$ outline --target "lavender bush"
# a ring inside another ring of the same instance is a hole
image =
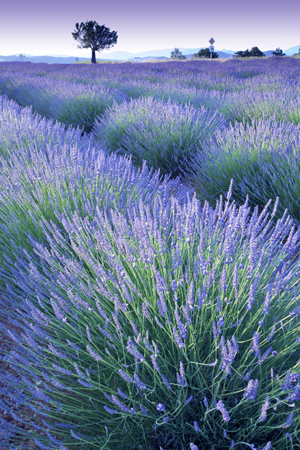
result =
[[[154,197],[159,196],[164,204],[168,201],[171,193],[178,196],[182,203],[186,189],[181,186],[180,179],[170,180],[168,175],[162,183],[159,182],[159,171],[153,176],[153,169],[148,169],[145,163],[141,169],[136,170],[131,163],[131,157],[110,156],[97,146],[89,136],[80,137],[80,130],[65,130],[57,124],[51,126],[51,121],[40,121],[32,116],[28,107],[23,113],[23,122],[19,122],[19,138],[10,138],[17,126],[15,122],[18,118],[19,107],[5,98],[2,103],[4,117],[9,115],[12,120],[7,128],[3,125],[1,132],[0,149],[2,139],[6,149],[5,157],[0,157],[1,174],[0,179],[0,206],[1,230],[0,265],[5,263],[3,253],[8,254],[15,245],[21,245],[28,251],[32,251],[32,246],[25,232],[29,232],[44,243],[44,233],[39,223],[43,217],[49,222],[53,221],[68,241],[68,236],[62,224],[56,217],[55,212],[71,214],[76,211],[82,217],[93,219],[96,209],[106,204],[111,208],[117,207],[122,211],[141,199],[151,205]],[[32,140],[32,144],[24,139],[27,133]],[[10,241],[10,232],[15,236],[14,241]],[[10,107],[9,112],[4,113]],[[0,279],[0,285],[4,281]]]
[[[300,97],[295,95],[295,91],[293,87],[289,87],[285,86],[278,91],[270,92],[253,92],[252,85],[251,88],[245,89],[242,92],[226,94],[221,105],[219,101],[218,108],[219,112],[224,114],[230,121],[233,126],[236,121],[240,122],[245,121],[250,124],[254,118],[258,119],[262,117],[268,119],[275,115],[278,121],[282,121],[291,122],[297,125],[300,123]]]
[[[57,120],[64,124],[66,129],[70,125],[83,127],[84,132],[90,132],[93,126],[96,117],[103,114],[107,107],[114,102],[123,102],[127,97],[116,89],[111,90],[101,86],[81,86],[75,83],[66,82],[61,80],[53,80],[42,77],[23,77],[6,80],[5,76],[2,82],[1,92],[11,99],[18,101],[21,105],[26,106],[31,105],[35,112],[41,114],[50,119]]]
[[[244,203],[247,194],[249,198],[249,207],[257,207],[260,213],[269,199],[275,200],[280,198],[275,219],[279,219],[287,208],[288,212],[299,227],[300,223],[300,211],[299,207],[300,191],[300,124],[296,126],[292,123],[278,122],[275,115],[270,119],[253,119],[251,125],[242,122],[221,131],[217,130],[215,134],[208,143],[204,143],[203,150],[191,163],[187,163],[189,170],[183,170],[191,185],[197,193],[199,199],[208,201],[215,204],[214,200],[220,195],[225,195],[232,178],[234,186],[233,198],[240,207]]]
[[[134,100],[120,104],[114,103],[113,107],[108,109],[95,126],[93,130],[93,136],[106,149],[117,154],[132,154],[132,161],[135,166],[141,167],[144,159],[152,167],[160,170],[161,175],[171,174],[172,178],[181,176],[183,159],[190,160],[195,152],[199,151],[209,136],[213,135],[216,129],[227,125],[226,119],[221,115],[207,111],[204,107],[197,111],[194,107],[172,104],[169,98],[168,104],[150,97],[145,99]]]
[[[40,220],[48,246],[42,245],[28,232],[34,251],[29,253],[16,246],[14,252],[16,262],[11,267],[12,277],[1,269],[1,277],[6,280],[7,292],[3,299],[12,305],[11,321],[24,329],[24,334],[11,333],[2,326],[17,344],[3,360],[22,370],[22,381],[4,377],[6,388],[1,390],[17,397],[43,418],[48,436],[35,439],[40,448],[112,448],[115,444],[121,449],[201,449],[242,448],[246,445],[251,449],[291,448],[298,445],[299,359],[299,264],[282,264],[283,258],[292,252],[300,234],[292,231],[290,219],[280,219],[267,244],[259,245],[270,224],[263,226],[267,207],[259,218],[256,213],[247,224],[247,201],[237,212],[234,204],[229,205],[230,189],[223,212],[221,197],[214,212],[207,203],[202,210],[195,196],[181,207],[175,196],[167,206],[155,198],[153,215],[142,201],[123,213],[109,208],[98,209],[93,221],[57,213],[70,237],[72,250],[79,256],[77,262],[71,254],[69,246],[54,224]],[[32,425],[32,437],[37,428],[34,423],[17,416],[19,421]],[[15,444],[9,424],[2,425]],[[284,247],[279,242],[287,233],[290,237]],[[27,380],[34,378],[35,386]],[[241,245],[242,236],[247,240]]]

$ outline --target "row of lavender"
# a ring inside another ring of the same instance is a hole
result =
[[[0,63],[0,92],[7,95],[25,106],[32,105],[34,110],[45,116],[64,123],[84,127],[84,131],[89,132],[93,127],[96,117],[103,114],[107,107],[112,105],[113,99],[119,103],[124,100],[143,98],[151,96],[155,99],[166,100],[170,98],[172,102],[183,105],[189,103],[197,108],[203,106],[224,114],[233,125],[236,120],[251,122],[252,118],[270,117],[275,113],[277,119],[299,123],[299,61],[290,57],[284,60],[270,58],[265,61],[244,61],[230,60],[225,63],[191,62],[166,64],[166,63],[134,65],[130,64],[89,66],[83,65],[56,65],[21,63]]]
[[[250,207],[258,206],[260,213],[269,199],[275,200],[278,195],[281,199],[275,219],[279,219],[287,208],[298,227],[300,222],[298,202],[300,192],[298,163],[299,147],[300,98],[299,83],[299,61],[290,57],[284,60],[271,58],[264,61],[227,61],[223,63],[195,62],[167,64],[144,64],[137,67],[130,64],[91,66],[51,66],[40,64],[32,66],[13,63],[0,66],[0,91],[23,105],[32,105],[36,112],[64,124],[83,127],[83,131],[92,132],[97,144],[119,154],[131,154],[133,164],[140,168],[144,160],[155,169],[160,169],[161,175],[181,176],[188,179],[202,202],[206,199],[213,205],[218,197],[227,191],[232,177],[234,181],[233,199],[241,207],[248,193]]]
[[[122,450],[237,448],[291,449],[299,444],[298,430],[300,389],[299,379],[299,264],[295,257],[300,234],[287,214],[275,222],[278,198],[269,221],[266,212],[271,200],[258,218],[258,208],[249,216],[248,198],[238,209],[230,199],[235,187],[230,183],[225,206],[221,197],[215,208],[200,202],[193,191],[180,185],[180,178],[159,182],[159,172],[151,173],[145,164],[137,171],[129,157],[114,154],[112,140],[115,135],[118,149],[129,139],[125,117],[132,111],[149,126],[136,127],[136,140],[152,128],[145,111],[150,110],[156,124],[165,111],[165,122],[170,116],[175,138],[180,133],[181,117],[191,118],[198,124],[201,118],[207,133],[199,125],[194,127],[208,146],[213,131],[218,143],[223,136],[247,138],[254,148],[276,126],[273,145],[289,148],[299,141],[299,128],[289,123],[277,124],[276,118],[259,121],[246,130],[244,125],[227,126],[223,115],[209,110],[180,108],[152,98],[117,104],[99,123],[91,136],[81,135],[80,129],[68,129],[35,116],[1,97],[0,254],[1,284],[5,290],[1,305],[11,305],[9,320],[23,329],[23,334],[13,333],[2,324],[2,328],[15,342],[11,352],[3,358],[22,372],[22,381],[3,375],[5,387],[0,390],[10,399],[0,405],[13,414],[12,403],[26,404],[38,418],[29,421],[34,435],[41,427],[46,431],[42,437],[36,433],[35,441],[40,448],[118,448]],[[16,429],[2,420],[1,424],[13,450],[17,444]],[[203,160],[211,161],[207,150]],[[29,422],[18,415],[19,422]]]

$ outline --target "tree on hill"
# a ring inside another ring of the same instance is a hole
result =
[[[265,57],[265,54],[264,53],[260,51],[258,47],[251,47],[253,48],[249,51],[252,53],[252,56],[257,57]]]
[[[277,56],[285,56],[285,54],[283,54],[281,49],[280,48],[276,48],[276,51],[271,53],[274,55]]]
[[[182,54],[179,50],[178,48],[174,48],[176,49],[172,52],[171,53],[171,59],[175,59],[184,60],[186,59],[186,56],[182,55]]]
[[[263,57],[265,56],[263,52],[260,51],[258,47],[251,47],[253,48],[249,51],[248,49],[244,51],[239,51],[235,53],[235,56],[238,57]]]
[[[106,49],[109,49],[113,44],[117,43],[117,32],[115,31],[110,32],[110,29],[104,26],[105,25],[100,26],[94,21],[87,21],[84,25],[83,21],[79,26],[79,23],[76,23],[75,27],[77,31],[71,33],[74,39],[79,41],[83,45],[77,48],[92,48],[92,57],[91,62],[96,64],[95,51]]]
[[[204,49],[200,49],[197,54],[196,52],[193,56],[193,58],[200,58],[198,57],[210,58],[210,51],[208,47]],[[220,56],[215,52],[212,52],[212,58],[216,59],[217,58]]]

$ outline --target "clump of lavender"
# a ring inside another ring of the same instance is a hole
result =
[[[198,198],[203,201],[205,199],[214,205],[216,200],[222,193],[224,197],[232,178],[234,186],[233,198],[239,207],[244,203],[247,195],[249,196],[249,206],[254,208],[257,206],[260,213],[269,199],[276,200],[279,196],[280,200],[274,217],[277,221],[287,208],[296,225],[300,225],[299,199],[300,193],[300,124],[296,126],[292,123],[278,122],[274,117],[270,119],[253,119],[252,124],[238,123],[225,129],[221,132],[217,130],[213,138],[203,146],[203,150],[191,163],[187,163],[188,170],[183,169],[186,177],[197,193]]]
[[[269,450],[273,448],[292,449],[297,442],[300,392],[299,377],[299,264],[281,263],[285,256],[291,253],[300,233],[295,233],[290,218],[279,220],[267,241],[262,244],[260,239],[270,227],[265,218],[266,210],[258,217],[256,209],[251,221],[247,222],[247,202],[237,210],[234,204],[229,205],[231,184],[223,211],[222,196],[214,211],[206,202],[202,210],[195,196],[191,199],[188,193],[184,205],[175,196],[165,205],[158,196],[153,199],[152,208],[141,200],[122,211],[109,205],[97,209],[92,221],[75,213],[55,213],[70,238],[68,243],[56,225],[40,217],[46,245],[39,242],[32,233],[24,231],[34,250],[30,254],[17,245],[11,250],[15,261],[9,271],[1,269],[0,274],[7,287],[3,300],[11,304],[11,321],[24,329],[22,334],[12,333],[2,323],[1,328],[17,343],[4,358],[23,375],[20,381],[3,375],[4,387],[0,391],[26,405],[42,418],[47,436],[36,436],[37,425],[34,416],[29,421],[21,417],[16,419],[31,426],[31,434],[40,448],[70,448],[95,449],[116,447],[125,450],[168,450],[225,448]],[[10,449],[16,449],[17,439],[14,427],[3,420],[2,429],[11,442]],[[289,239],[283,246],[281,239],[287,235]],[[8,230],[12,242],[15,235]]]
[[[105,113],[94,126],[93,135],[103,146],[111,152],[115,152],[119,154],[132,154],[132,162],[137,167],[141,167],[144,159],[152,167],[160,170],[161,175],[170,174],[172,178],[182,175],[182,166],[185,159],[190,160],[195,152],[201,150],[203,144],[218,128],[222,128],[227,125],[227,120],[216,111],[212,113],[203,107],[197,109],[192,106],[175,104],[171,102],[170,97],[167,103],[152,97],[148,97],[121,103],[108,108]]]
[[[76,212],[80,217],[92,220],[98,208],[102,209],[106,205],[113,210],[116,206],[122,212],[141,199],[151,205],[154,197],[159,196],[164,205],[168,200],[172,191],[183,203],[187,188],[182,186],[179,179],[170,181],[168,175],[161,184],[159,181],[159,171],[153,174],[153,168],[148,169],[145,162],[141,170],[134,167],[131,162],[131,155],[122,157],[108,154],[88,136],[80,137],[80,130],[69,129],[65,132],[60,124],[51,125],[50,121],[42,120],[39,124],[27,109],[23,113],[23,118],[19,126],[19,139],[10,138],[16,125],[11,123],[7,128],[3,125],[1,129],[0,146],[6,149],[0,157],[1,172],[0,177],[0,264],[9,272],[4,254],[13,259],[12,249],[21,245],[27,252],[32,252],[31,236],[46,245],[45,231],[41,224],[42,218],[57,225],[57,231],[63,235],[65,240],[69,243],[69,237],[61,220],[55,216],[59,213],[72,214]],[[13,102],[2,101],[4,117],[9,114],[12,119],[18,120],[19,107]],[[24,140],[27,132],[32,141]],[[51,138],[47,138],[51,131]],[[4,281],[0,279],[0,285]],[[9,111],[5,114],[7,107]],[[13,235],[13,240],[9,239]]]

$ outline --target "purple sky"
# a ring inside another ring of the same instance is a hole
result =
[[[279,47],[283,50],[300,44],[300,0],[249,0],[186,0],[182,2],[170,0],[110,0],[53,0],[46,2],[39,0],[13,0],[5,3],[5,8],[1,8],[0,23],[0,55],[26,54],[39,55],[66,55],[84,57],[91,57],[91,49],[79,49],[71,33],[75,31],[75,24],[92,20],[118,33],[118,43],[105,52],[121,51],[136,52],[159,49],[190,48],[208,47],[210,37],[215,38],[214,48],[220,50],[226,49],[236,51],[257,46],[263,51],[275,49]],[[100,58],[103,52],[96,52],[96,58]]]

